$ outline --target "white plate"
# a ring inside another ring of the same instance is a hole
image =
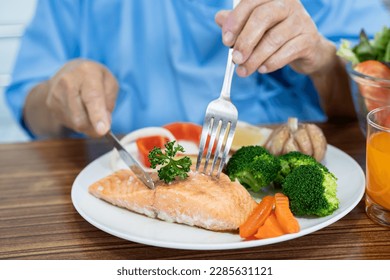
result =
[[[97,198],[88,193],[88,188],[91,184],[105,176],[111,174],[109,152],[91,163],[81,171],[74,182],[71,193],[73,205],[83,218],[96,227],[112,235],[135,242],[155,246],[179,249],[212,250],[231,249],[253,247],[276,243],[300,237],[321,229],[339,220],[352,210],[358,203],[364,194],[365,176],[360,166],[348,154],[328,144],[328,149],[323,163],[338,177],[338,196],[340,200],[340,208],[329,216],[321,218],[298,218],[302,230],[295,234],[289,234],[274,238],[259,240],[243,241],[238,234],[214,232],[184,225],[170,223],[146,217],[112,205]]]

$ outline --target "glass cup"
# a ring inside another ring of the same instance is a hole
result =
[[[381,225],[390,226],[390,106],[384,106],[370,111],[367,115],[367,139],[366,162],[366,191],[365,202],[367,215],[374,221]]]
[[[351,64],[347,64],[347,68],[349,75],[351,79],[351,88],[353,100],[355,108],[359,122],[360,127],[364,135],[366,135],[366,117],[369,112],[374,109],[379,107],[386,106],[390,105],[390,79],[386,79],[378,78],[372,76],[366,75],[356,71]]]

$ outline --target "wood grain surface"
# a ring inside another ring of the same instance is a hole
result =
[[[72,184],[78,174],[87,164],[108,151],[107,145],[101,140],[67,139],[68,140],[43,141],[15,144],[0,144],[0,259],[172,259],[390,259],[390,230],[373,223],[365,214],[363,200],[347,215],[336,223],[316,232],[293,240],[271,245],[245,249],[213,251],[178,250],[154,247],[127,241],[110,235],[92,226],[81,217],[72,205],[70,194]],[[321,125],[327,137],[329,143],[341,149],[353,157],[365,169],[365,140],[357,124],[353,123],[329,123]]]

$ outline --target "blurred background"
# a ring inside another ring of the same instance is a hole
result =
[[[5,88],[10,82],[13,65],[18,50],[20,38],[23,33],[25,27],[28,23],[33,15],[35,10],[36,0],[0,0],[0,143],[29,141],[29,137],[22,131],[13,119],[5,103],[4,92]]]

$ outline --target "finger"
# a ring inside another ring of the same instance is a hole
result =
[[[89,125],[89,121],[86,115],[85,108],[81,103],[79,94],[80,88],[79,83],[77,78],[70,75],[64,75],[64,76],[54,81],[53,87],[51,89],[47,98],[46,103],[55,116],[61,123],[67,127],[76,131],[81,132]]]
[[[104,81],[105,97],[107,109],[108,123],[110,128],[112,124],[112,113],[114,109],[118,93],[119,87],[117,80],[115,78],[110,71],[108,71],[108,70],[104,72]]]
[[[215,22],[216,22],[218,26],[222,27],[226,19],[230,13],[232,11],[226,10],[222,10],[218,12],[215,16]]]
[[[110,127],[109,120],[107,116],[107,109],[106,105],[104,89],[103,80],[103,76],[101,70],[94,75],[88,77],[84,81],[81,87],[81,98],[84,105],[88,114],[88,117],[93,127],[98,135],[102,136],[107,133]]]
[[[265,33],[287,19],[289,15],[289,9],[279,3],[279,1],[274,1],[263,4],[254,9],[245,25],[235,41],[233,56],[234,63],[241,64],[247,60],[261,40]],[[282,34],[284,36],[290,36],[288,31]],[[290,29],[294,29],[294,27],[289,26]],[[281,35],[277,36],[281,38]]]
[[[111,72],[107,70],[103,72],[103,83],[105,95],[106,106],[109,112],[111,113],[114,109],[116,101],[119,88],[118,82]]]
[[[309,34],[304,34],[296,37],[287,42],[278,50],[272,55],[260,66],[259,71],[261,73],[267,73],[275,71],[296,60],[300,58],[303,58],[305,53],[309,48],[311,38]]]
[[[226,46],[234,46],[236,38],[241,31],[253,10],[258,6],[273,0],[242,0],[236,7],[233,11],[231,11],[224,22],[222,27],[223,41]]]
[[[250,75],[258,69],[264,62],[266,60],[286,43],[301,33],[300,25],[295,24],[296,20],[292,17],[290,17],[285,20],[279,23],[265,33],[261,40],[245,62],[238,67],[237,72],[239,76],[244,77]],[[292,25],[295,28],[291,28]]]
[[[80,88],[77,92],[69,94],[67,94],[67,101],[66,106],[68,113],[65,121],[68,127],[78,132],[83,133],[87,133],[91,128],[91,123],[88,117],[87,112],[80,95]]]

